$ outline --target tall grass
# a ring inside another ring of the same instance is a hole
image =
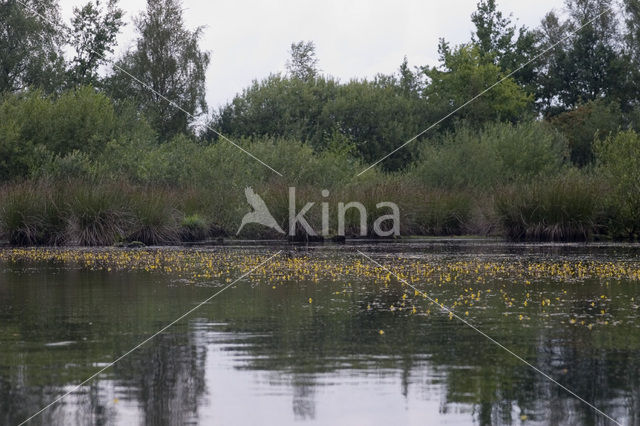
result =
[[[318,234],[322,229],[322,204],[327,203],[329,210],[329,236],[338,233],[338,202],[358,201],[366,208],[366,224],[370,238],[375,219],[390,211],[376,208],[379,202],[390,201],[400,206],[400,235],[457,235],[466,234],[485,235],[490,233],[518,241],[580,241],[603,235],[613,237],[620,235],[620,223],[631,223],[623,204],[615,202],[618,192],[611,190],[611,184],[600,176],[571,170],[562,174],[527,183],[514,183],[491,192],[430,188],[407,176],[374,176],[331,189],[328,197],[322,197],[322,188],[311,185],[296,187],[296,212],[308,202],[316,203],[305,217]],[[205,187],[154,187],[123,182],[90,184],[80,181],[49,183],[42,180],[6,185],[0,189],[0,234],[13,245],[109,245],[118,242],[140,241],[149,245],[175,244],[184,241],[196,241],[219,236],[234,236],[243,215],[251,210],[244,197],[243,187],[230,194],[222,202]],[[256,185],[255,191],[261,195],[273,215],[286,232],[289,227],[289,187],[276,181]],[[285,238],[280,233],[259,225],[249,225],[243,229],[240,238]],[[345,235],[360,235],[360,215],[358,209],[348,209],[345,218]],[[301,228],[298,237],[304,238]]]
[[[97,190],[84,185],[68,189],[65,217],[67,224],[66,240],[68,244],[86,246],[97,246],[110,245],[125,238],[127,231],[133,223],[133,217],[130,212],[126,210],[122,194],[117,187],[104,187]]]
[[[178,212],[172,206],[170,199],[178,197],[178,191],[162,192],[120,183],[90,185],[83,182],[59,182],[55,183],[26,182],[18,184],[5,186],[0,193],[0,233],[13,245],[78,245],[89,246],[110,245],[119,241],[140,241],[146,244],[167,244],[179,241]]]
[[[176,193],[172,191],[152,189],[141,193],[132,191],[129,195],[133,217],[133,223],[127,235],[127,240],[132,241],[139,241],[148,245],[153,245],[172,244],[180,241],[179,217],[180,213],[175,206],[175,201]]]
[[[497,194],[495,200],[495,208],[505,234],[509,239],[517,241],[585,241],[590,239],[597,228],[601,210],[600,199],[603,187],[597,180],[577,172],[571,172],[561,176],[544,179],[537,182],[506,188]]]

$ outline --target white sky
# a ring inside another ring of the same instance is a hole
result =
[[[371,77],[378,73],[390,73],[396,70],[406,54],[410,65],[436,65],[438,37],[444,37],[453,44],[468,41],[472,27],[470,16],[475,9],[477,0],[445,0],[437,1],[403,0],[325,0],[321,1],[291,0],[262,1],[258,0],[195,1],[184,0],[184,18],[188,27],[205,26],[201,47],[211,52],[211,61],[207,75],[207,98],[210,108],[215,108],[229,100],[256,78],[260,79],[272,72],[284,71],[290,44],[295,41],[310,40],[315,41],[319,67],[323,73],[337,77],[343,81],[356,77]],[[498,7],[506,14],[512,13],[518,24],[535,28],[547,11],[562,9],[562,0],[498,0]],[[132,18],[145,8],[146,0],[121,0],[120,7],[124,9],[126,26],[119,38],[118,55],[132,45],[135,35]],[[84,4],[89,0],[60,0],[63,17],[69,22],[73,7]]]

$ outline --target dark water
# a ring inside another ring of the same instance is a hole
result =
[[[437,312],[428,316],[370,308],[373,300],[381,306],[399,300],[403,290],[391,284],[382,296],[379,287],[357,277],[350,286],[341,281],[291,282],[273,288],[269,283],[239,283],[31,421],[31,424],[320,424],[563,424],[589,425],[614,424],[462,323]],[[18,424],[220,288],[219,284],[186,285],[173,276],[139,272],[89,271],[62,265],[0,262],[0,424]],[[584,301],[603,293],[603,282],[588,280],[570,288],[560,309],[525,322],[504,314],[504,304],[485,302],[468,318],[483,330],[622,424],[640,425],[640,320],[634,300],[640,300],[639,283],[621,280],[607,287],[612,303],[611,325],[591,329],[566,324],[567,317],[581,310]],[[463,243],[366,247],[372,253],[442,262],[481,257],[485,259],[592,259],[636,262],[639,250],[633,246],[512,246]],[[552,282],[536,284],[536,292],[554,295],[564,283]],[[318,248],[316,254],[341,259],[349,249]],[[442,288],[439,295],[450,301],[459,290]],[[513,286],[514,299],[526,290]]]

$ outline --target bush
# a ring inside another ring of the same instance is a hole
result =
[[[607,191],[604,197],[608,213],[605,218],[606,231],[614,238],[628,238],[635,239],[640,238],[640,136],[633,129],[613,135],[595,144],[595,149],[597,161],[597,171],[609,184],[611,191]]]
[[[423,142],[420,159],[408,174],[427,186],[443,188],[482,188],[486,190],[509,183],[525,181],[555,174],[561,169],[565,160],[564,140],[560,135],[543,122],[528,122],[515,125],[504,123],[492,123],[479,131],[464,125],[438,139]]]
[[[95,168],[94,163],[88,154],[75,150],[63,156],[52,153],[41,146],[38,152],[40,159],[41,166],[31,172],[32,176],[38,178],[42,177],[51,180],[85,179],[89,179],[95,176]]]
[[[15,94],[7,94],[0,99],[0,180],[4,181],[32,176],[42,176],[42,166],[52,175],[63,175],[64,167],[71,167],[73,173],[81,174],[86,172],[87,162],[97,160],[110,142],[116,140],[120,141],[121,146],[143,139],[153,143],[155,137],[145,120],[140,118],[137,112],[125,107],[117,113],[111,100],[91,87],[81,87],[76,89],[63,92],[56,97],[48,96],[36,90]]]
[[[432,104],[417,94],[417,89],[410,94],[400,85],[394,76],[379,76],[372,81],[362,80],[353,80],[343,84],[331,78],[323,77],[308,80],[273,75],[261,81],[256,81],[221,109],[213,118],[212,127],[220,130],[223,134],[236,138],[273,138],[297,140],[308,144],[317,152],[325,151],[337,134],[350,140],[361,158],[368,162],[375,161],[421,130],[425,123],[435,121],[442,115],[442,111],[434,111]],[[404,167],[413,155],[413,146],[409,146],[383,162],[382,166],[389,170],[396,170]],[[203,137],[207,140],[218,140],[218,136],[210,132]]]
[[[181,223],[180,235],[181,241],[191,242],[204,240],[207,236],[208,232],[207,222],[198,214],[192,214],[194,215],[185,216]]]

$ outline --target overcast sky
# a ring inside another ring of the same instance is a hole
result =
[[[446,0],[442,1],[398,0],[391,1],[335,0],[312,1],[302,0],[263,1],[257,0],[195,1],[185,0],[183,4],[185,21],[188,27],[205,26],[201,47],[211,52],[211,62],[207,75],[207,97],[210,107],[216,108],[230,99],[256,78],[260,79],[273,72],[284,71],[290,44],[295,41],[310,40],[315,42],[319,66],[323,73],[337,77],[344,82],[355,77],[371,77],[378,73],[394,73],[406,54],[411,65],[436,65],[438,37],[444,37],[453,44],[468,41],[472,26],[469,15],[475,10],[477,0]],[[511,13],[519,24],[535,27],[549,10],[562,8],[562,0],[497,0],[502,12]],[[118,55],[132,45],[136,37],[131,18],[144,10],[147,0],[121,0],[121,6],[126,12],[125,20],[127,24],[119,38]],[[61,0],[62,12],[68,23],[74,6],[82,5],[89,0]]]

